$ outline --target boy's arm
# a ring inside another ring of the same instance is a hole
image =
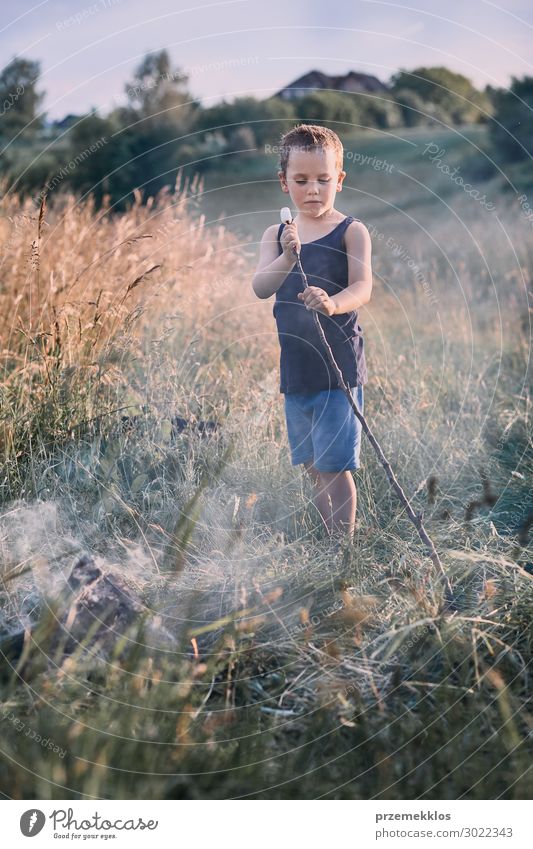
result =
[[[271,225],[264,233],[260,245],[260,254],[257,269],[252,280],[252,287],[256,295],[262,299],[268,298],[278,290],[289,272],[296,262],[286,258],[283,251],[280,255],[277,239],[278,225]]]
[[[356,310],[370,300],[373,284],[371,262],[371,238],[367,227],[361,222],[354,221],[345,230],[345,245],[348,261],[348,284],[346,288],[332,297],[335,307],[335,314],[341,314]]]

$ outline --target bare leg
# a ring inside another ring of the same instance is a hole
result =
[[[316,470],[311,461],[304,464],[312,480],[314,492],[313,502],[321,517],[327,533],[331,535],[332,521],[332,507],[330,497],[327,488],[322,479],[322,474]]]
[[[332,511],[331,532],[342,537],[347,536],[352,540],[355,529],[357,501],[357,492],[353,477],[350,471],[334,473],[320,472],[321,482],[321,489],[326,491],[331,500]]]

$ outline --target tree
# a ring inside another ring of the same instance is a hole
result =
[[[356,93],[352,95],[361,112],[361,123],[367,127],[373,127],[385,129],[403,126],[404,122],[401,109],[396,101],[396,99],[387,93],[381,94],[379,96],[371,95],[364,95]]]
[[[126,84],[125,89],[128,101],[124,116],[125,121],[140,121],[150,125],[171,125],[186,131],[193,123],[195,113],[200,105],[192,96],[187,88],[188,76],[177,67],[173,68],[168,51],[164,49],[156,53],[148,53],[137,67],[132,81]]]
[[[40,62],[18,58],[14,58],[0,73],[0,135],[4,141],[13,138],[20,132],[29,135],[33,134],[42,127],[43,116],[38,114],[45,93],[37,93],[37,85],[40,74]]]
[[[533,154],[533,76],[525,76],[521,79],[513,77],[510,89],[491,89],[491,95],[495,108],[494,119],[489,126],[489,131],[494,157],[501,162],[520,161],[531,158]]]
[[[103,119],[93,112],[83,117],[69,132],[69,157],[59,174],[66,173],[66,183],[79,193],[91,192],[100,206],[104,194],[110,194],[118,209],[123,209],[130,194],[137,184],[138,175],[135,166],[131,144],[132,135],[120,132],[120,125],[115,112]],[[49,187],[53,188],[52,180]]]
[[[402,68],[390,78],[390,86],[393,95],[397,97],[403,93],[404,101],[406,91],[414,92],[427,104],[433,104],[437,109],[436,116],[449,116],[452,124],[468,123],[486,121],[487,117],[483,112],[491,113],[491,103],[487,94],[476,89],[468,78],[460,74],[454,73],[444,67],[435,67],[431,68],[419,67],[410,72]]]
[[[418,93],[412,89],[400,89],[396,91],[395,98],[400,108],[404,126],[409,127],[431,124],[432,122],[431,118],[426,116],[438,117],[435,114],[436,110],[434,105],[426,103]]]
[[[232,102],[222,101],[207,109],[203,110],[197,121],[197,129],[201,131],[204,138],[215,132],[221,132],[229,145],[241,147],[244,139],[261,146],[267,143],[277,144],[280,135],[287,130],[295,115],[294,108],[292,104],[273,97],[262,100],[250,96],[237,98]],[[252,131],[253,137],[249,132],[242,134],[245,127]]]
[[[294,101],[298,118],[309,123],[325,123],[329,121],[352,126],[388,128],[402,126],[402,119],[401,112],[395,100],[386,94],[375,95],[368,93],[328,91],[316,91]]]
[[[307,123],[318,123],[337,122],[351,126],[360,123],[363,116],[363,109],[356,101],[351,94],[332,91],[316,91],[295,100],[295,107],[298,118]]]
[[[187,87],[188,76],[178,68],[172,66],[168,52],[164,49],[156,53],[147,54],[134,72],[133,79],[124,86],[128,101],[126,106],[116,109],[110,117],[119,127],[120,146],[116,149],[126,157],[120,170],[130,183],[130,189],[140,188],[145,195],[154,194],[167,185],[173,185],[184,157],[188,157],[191,150],[190,140],[184,139],[194,128],[201,105],[191,94]]]

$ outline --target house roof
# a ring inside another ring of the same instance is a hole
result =
[[[283,96],[284,93],[289,93],[291,90],[305,88],[314,89],[326,89],[342,91],[385,91],[389,88],[375,76],[359,72],[351,71],[344,75],[328,75],[318,70],[314,69],[293,81],[275,94],[274,96]]]

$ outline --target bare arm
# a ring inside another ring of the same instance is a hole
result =
[[[278,255],[277,230],[277,225],[273,225],[264,232],[260,246],[260,254],[257,269],[252,280],[252,287],[257,297],[264,299],[268,298],[278,290],[289,272],[295,264],[295,259],[288,258],[284,252]]]
[[[341,314],[356,310],[370,300],[373,284],[371,262],[371,238],[368,230],[362,222],[352,222],[345,231],[345,243],[348,260],[348,277],[349,283],[347,287],[332,297],[335,307],[335,314]]]

